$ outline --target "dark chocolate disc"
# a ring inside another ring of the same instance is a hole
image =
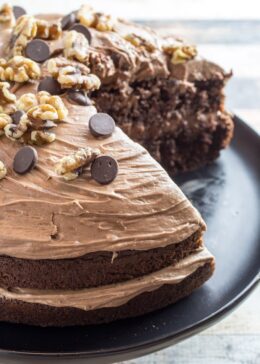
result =
[[[49,58],[50,54],[50,50],[48,44],[42,40],[38,39],[34,39],[28,43],[25,49],[25,56],[28,58],[32,59],[33,61],[41,63],[45,61]]]
[[[117,161],[113,158],[112,157],[103,155],[104,156],[97,157],[94,161],[91,166],[91,175],[94,180],[103,185],[109,184],[110,183],[116,178],[118,171],[118,166]]]
[[[29,146],[25,146],[20,149],[16,154],[14,158],[13,164],[13,168],[16,173],[20,174],[24,174],[30,172],[35,166],[37,162],[38,158],[37,152],[33,147]]]
[[[114,132],[115,128],[115,123],[113,118],[109,115],[105,113],[97,113],[90,118],[89,123],[89,128],[92,135],[99,137],[108,137]]]
[[[73,26],[76,22],[76,16],[75,12],[72,12],[62,18],[61,23],[62,30],[67,30]]]
[[[19,6],[13,6],[13,12],[16,19],[16,20],[20,17],[26,14],[26,13],[25,9]]]
[[[84,91],[80,90],[75,90],[72,89],[68,90],[66,95],[67,95],[68,100],[76,104],[83,106],[88,106],[92,105],[92,101],[88,98]]]
[[[57,80],[50,76],[47,76],[41,80],[38,87],[38,92],[42,91],[46,91],[50,93],[52,95],[59,95],[63,92],[59,83]]]
[[[90,45],[91,42],[91,37],[92,39],[91,33],[88,28],[81,24],[77,24],[73,25],[70,29],[70,30],[74,30],[78,32],[83,34],[88,41]]]
[[[12,119],[14,125],[15,123],[16,125],[19,124],[21,118],[24,114],[24,112],[20,110],[17,110],[17,111],[10,115]]]

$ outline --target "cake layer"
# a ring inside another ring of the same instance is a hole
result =
[[[49,325],[60,326],[79,324],[92,324],[112,321],[119,318],[130,317],[145,313],[168,305],[187,295],[210,277],[214,269],[214,259],[205,249],[191,256],[186,258],[175,266],[171,266],[155,273],[119,284],[88,289],[77,291],[71,291],[57,290],[51,291],[24,289],[17,288],[12,290],[0,288],[0,321],[6,321],[19,322],[47,326]]]
[[[187,239],[177,244],[173,244],[163,248],[159,248],[142,251],[129,250],[116,253],[108,252],[102,252],[90,253],[82,257],[71,259],[49,260],[31,260],[15,258],[4,256],[0,256],[0,287],[16,287],[27,288],[50,289],[78,289],[111,284],[128,280],[157,271],[169,265],[174,264],[193,252],[200,247],[202,243],[200,230]]]

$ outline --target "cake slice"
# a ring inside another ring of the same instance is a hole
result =
[[[1,30],[0,35],[1,53],[4,58],[0,62],[0,291],[0,321],[46,326],[60,326],[94,324],[140,315],[161,308],[186,296],[205,282],[214,272],[214,259],[204,246],[202,240],[205,224],[200,215],[164,170],[143,147],[129,138],[115,123],[112,117],[105,113],[98,113],[87,95],[100,86],[100,78],[91,69],[88,57],[83,63],[84,54],[89,54],[89,47],[78,31],[63,31],[55,16],[49,16],[47,21],[42,18],[25,15],[15,17],[17,10],[5,5],[0,12]]]

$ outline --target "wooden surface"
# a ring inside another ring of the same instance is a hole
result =
[[[234,76],[227,87],[227,107],[241,117],[260,134],[260,22],[248,21],[192,21],[160,22],[156,21],[151,24],[164,34],[173,32],[184,36],[198,45],[201,53],[207,57],[221,64],[227,69],[233,69]],[[139,359],[128,361],[123,364],[260,364],[260,287],[235,312],[218,324],[200,334],[189,339],[175,346]]]

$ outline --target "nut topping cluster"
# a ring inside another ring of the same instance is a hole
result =
[[[1,57],[0,61],[0,81],[14,81],[20,83],[26,82],[30,80],[35,80],[40,78],[41,72],[39,65],[31,59],[20,56],[15,56],[7,61]]]
[[[0,9],[0,23],[7,23],[12,26],[15,24],[15,18],[13,12],[12,6],[8,4],[3,4],[1,8]]]
[[[57,122],[64,120],[67,116],[68,112],[62,100],[59,96],[53,96],[43,90],[36,95],[31,93],[22,95],[16,103],[17,107],[21,112],[21,116],[18,122],[14,123],[12,119],[12,115],[10,116],[6,114],[0,114],[0,129],[1,135],[5,134],[8,139],[40,145],[53,142],[55,139],[55,134],[48,130],[55,127]]]
[[[0,82],[0,113],[10,114],[16,111],[16,106],[15,104],[16,100],[16,96],[10,90],[10,84],[7,82]]]
[[[67,60],[66,58],[53,58],[48,61],[48,70],[53,77],[57,79],[62,88],[66,89],[73,88],[80,89],[88,91],[93,91],[99,88],[101,83],[99,78],[95,75],[90,73],[90,69],[86,65],[79,63]]]

